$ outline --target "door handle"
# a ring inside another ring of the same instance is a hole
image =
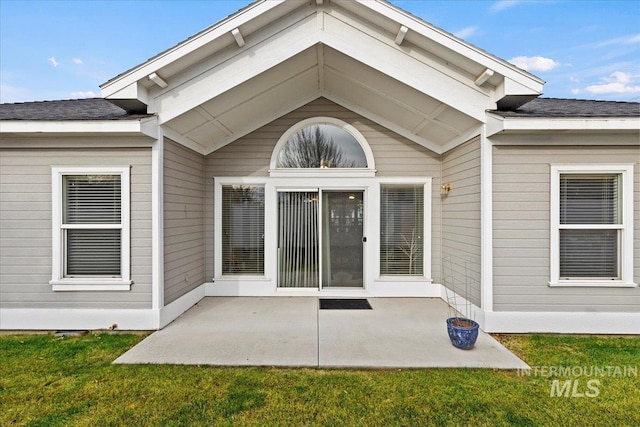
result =
[[[363,243],[366,243],[367,239],[366,237],[363,237],[362,240]]]

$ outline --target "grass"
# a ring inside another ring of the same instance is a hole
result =
[[[549,397],[553,379],[568,380],[560,377],[524,376],[516,372],[472,369],[374,370],[336,370],[257,368],[226,368],[202,366],[138,365],[110,365],[111,361],[143,338],[139,335],[102,333],[70,338],[50,335],[0,335],[0,426],[126,426],[244,425],[267,426],[302,425],[353,426],[490,425],[545,426],[640,425],[640,378],[634,376],[618,377],[599,377],[598,397]],[[500,340],[532,366],[630,366],[638,368],[640,364],[640,337],[533,336],[498,336]],[[584,393],[586,381],[596,377],[580,377],[579,391]]]

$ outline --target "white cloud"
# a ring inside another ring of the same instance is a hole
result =
[[[526,57],[528,56],[520,56],[507,60],[512,64],[524,70],[529,71],[537,71],[544,72],[552,70],[561,65],[552,59],[540,56]]]
[[[78,58],[74,58],[73,61],[74,63],[78,65],[82,65],[83,63],[82,59]]]
[[[571,88],[571,93],[574,95],[580,94],[581,90],[577,88],[573,88],[572,90]]]
[[[478,28],[477,26],[471,26],[464,28],[454,33],[455,36],[459,38],[464,39],[473,35],[477,32]]]
[[[70,94],[72,98],[94,98],[98,96],[92,91],[76,91],[78,92],[73,92]]]
[[[611,39],[600,42],[593,45],[595,47],[604,47],[614,45],[629,45],[633,44],[640,43],[640,34],[632,34],[625,36]]]
[[[498,0],[491,6],[490,10],[495,13],[511,8],[522,2],[522,0]]]
[[[56,59],[55,57],[51,57],[47,59],[53,66],[54,67],[58,67],[60,64]]]
[[[603,79],[601,84],[592,85],[585,88],[586,91],[592,94],[631,94],[640,93],[640,75],[634,75],[627,73],[618,71],[613,73],[609,76]]]

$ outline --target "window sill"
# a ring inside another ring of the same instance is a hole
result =
[[[64,280],[53,280],[49,282],[52,286],[52,291],[130,291],[133,281],[113,281],[90,279],[85,280],[81,279],[70,279]]]
[[[433,279],[429,279],[424,276],[414,275],[387,275],[383,276],[380,276],[374,281],[379,282],[415,282],[432,283]]]
[[[622,288],[630,288],[637,287],[638,284],[631,282],[616,281],[584,280],[574,280],[570,281],[564,281],[548,282],[548,287],[598,287],[609,288],[613,287]]]

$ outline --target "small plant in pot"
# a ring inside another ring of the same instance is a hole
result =
[[[475,267],[478,265],[472,258],[458,258],[448,257],[443,260],[443,267],[445,290],[449,312],[449,316],[446,321],[448,333],[452,344],[457,348],[465,350],[469,350],[473,348],[478,336],[479,324],[473,320],[471,315],[472,309],[469,296],[476,273],[480,274]]]

